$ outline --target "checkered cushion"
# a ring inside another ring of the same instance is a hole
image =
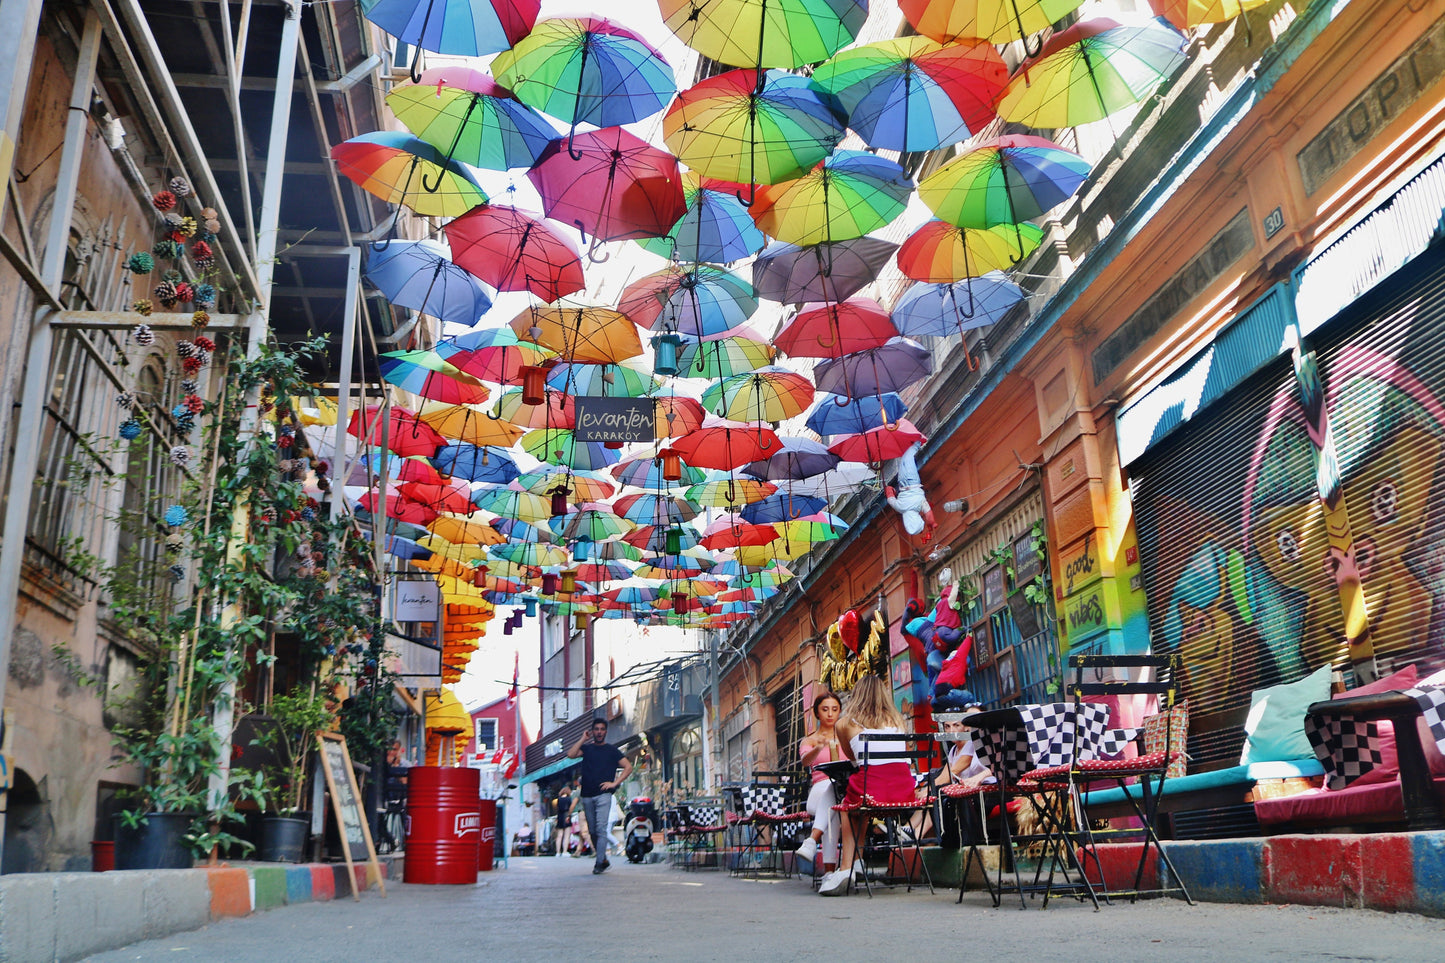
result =
[[[715,806],[709,807],[691,807],[687,812],[689,828],[702,831],[715,831],[722,828],[720,824],[721,814],[719,808]]]
[[[1377,727],[1373,721],[1358,720],[1351,716],[1332,716],[1322,720],[1315,715],[1306,715],[1304,722],[1305,734],[1325,770],[1327,788],[1334,790],[1343,789],[1356,779],[1380,765],[1383,760]]]
[[[741,803],[739,807],[740,812],[754,819],[769,820],[775,819],[784,813],[788,786],[776,784],[755,784],[741,788]]]

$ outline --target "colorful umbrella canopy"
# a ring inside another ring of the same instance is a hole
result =
[[[418,542],[439,557],[465,563],[480,561],[486,558],[486,549],[483,545],[453,542],[436,535],[429,535]]]
[[[1207,24],[1225,22],[1241,15],[1245,12],[1266,5],[1271,0],[1148,0],[1155,13],[1168,19],[1177,29],[1184,30]]]
[[[1005,225],[984,229],[960,228],[939,220],[931,220],[910,235],[898,251],[898,264],[904,275],[918,281],[947,283],[1011,268],[1033,252],[1042,240],[1043,231],[1031,224]]]
[[[423,547],[411,540],[397,536],[388,536],[384,549],[387,554],[404,561],[423,560],[428,560],[432,557],[433,553],[429,548]],[[370,538],[371,532],[362,532],[365,537]]]
[[[854,399],[819,392],[815,408],[806,421],[806,428],[822,436],[858,433],[897,422],[909,408],[896,393],[884,393],[878,397],[872,395]]]
[[[386,420],[382,420],[381,405],[369,405],[352,413],[347,429],[347,433],[362,439],[364,444],[382,447],[382,435],[386,435],[386,448],[395,454],[404,456],[421,455],[427,457],[433,456],[438,448],[446,445],[447,441],[409,409],[395,405],[390,406]]]
[[[895,423],[843,438],[831,445],[829,450],[849,461],[876,463],[899,457],[914,444],[926,441],[926,437],[906,419],[900,419]]]
[[[1022,289],[1001,272],[991,272],[979,278],[948,284],[915,284],[896,303],[892,317],[900,333],[911,338],[926,336],[942,337],[995,323],[1026,298]]]
[[[567,553],[561,547],[533,542],[510,542],[492,547],[488,550],[489,557],[503,559],[517,564],[538,567],[566,565],[569,560]]]
[[[465,479],[451,479],[438,485],[418,482],[405,482],[396,487],[398,492],[404,497],[442,511],[454,513],[464,513],[473,509],[470,484]]]
[[[546,518],[538,520],[536,525],[513,518],[499,517],[488,523],[509,541],[536,541],[551,544],[558,544],[557,538],[545,525]],[[496,568],[496,573],[508,577],[523,577],[529,574],[520,570],[509,574],[509,570],[505,566]]]
[[[576,569],[576,576],[579,581],[591,583],[599,583],[622,580],[630,578],[633,572],[633,567],[624,562],[618,561],[597,561],[581,564]]]
[[[612,601],[630,605],[651,601],[659,597],[660,591],[657,587],[645,585],[631,585],[613,589],[603,593],[603,597]]]
[[[815,301],[841,301],[857,293],[876,278],[878,273],[898,249],[898,244],[878,238],[865,237],[805,247],[780,243],[770,244],[753,262],[753,283],[759,296],[788,304]]]
[[[1053,25],[1080,6],[1083,0],[1010,0],[1006,4],[995,0],[899,0],[899,7],[910,24],[922,35],[942,43],[948,43],[967,38],[985,39],[995,43],[1003,43],[1026,38]]]
[[[815,382],[819,390],[854,398],[895,392],[931,374],[933,369],[932,354],[927,348],[909,338],[897,337],[882,346],[819,362],[814,371]]]
[[[840,462],[838,466],[826,472],[793,480],[779,479],[780,492],[829,500],[842,495],[851,493],[876,483],[877,475],[865,465],[851,462]]]
[[[848,125],[871,147],[911,152],[932,150],[965,140],[986,126],[995,117],[993,106],[1008,80],[1008,69],[993,44],[982,41],[966,41],[945,47],[922,36],[886,40],[842,51],[812,72],[813,81],[837,97],[849,116]]]
[[[445,438],[475,445],[509,447],[524,433],[522,429],[505,421],[488,416],[479,409],[463,405],[447,405],[428,401],[422,406],[418,417]]]
[[[488,391],[476,378],[462,372],[444,360],[433,350],[384,353],[378,357],[378,367],[383,380],[421,397],[444,404],[482,404],[488,399]]]
[[[578,542],[573,547],[574,560],[584,558],[590,561],[617,561],[640,562],[643,558],[642,551],[620,540],[597,542]]]
[[[1049,38],[1037,57],[1022,65],[999,100],[997,110],[1002,118],[1041,129],[1056,129],[1098,121],[1149,96],[1185,62],[1186,41],[1181,34],[1153,19],[1124,21],[1101,17],[1079,23]]]
[[[450,66],[430,69],[422,73],[417,83],[393,88],[385,99],[394,114],[410,131],[452,159],[460,160],[474,167],[500,171],[531,166],[545,146],[557,135],[552,126],[531,108],[515,100],[486,73],[466,67]]]
[[[766,459],[748,464],[744,469],[748,473],[762,480],[777,481],[784,479],[800,479],[830,471],[840,463],[841,459],[820,443],[804,437],[780,437],[781,445],[779,450]]]
[[[731,589],[718,596],[718,602],[752,601],[753,602],[764,601],[778,594],[779,589],[772,586],[757,586]]]
[[[777,537],[777,530],[768,524],[753,524],[734,514],[724,514],[707,527],[700,542],[704,547],[714,550],[719,550],[750,545],[766,545]]]
[[[700,337],[720,334],[742,324],[757,310],[758,304],[752,284],[742,277],[719,267],[698,264],[690,266],[673,266],[645,276],[623,288],[617,308],[637,323],[658,331],[670,331]]]
[[[537,306],[524,310],[509,325],[518,337],[554,350],[563,361],[599,364],[613,364],[644,354],[637,327],[627,315],[606,306]]]
[[[687,212],[677,159],[616,126],[553,141],[527,175],[543,198],[545,214],[559,221],[576,226],[584,234],[603,241],[662,236]]]
[[[839,149],[816,167],[794,180],[759,188],[752,209],[754,220],[763,231],[782,242],[804,245],[858,238],[884,226],[903,212],[914,185],[898,163],[869,152]]]
[[[505,536],[490,524],[475,518],[442,514],[428,525],[432,533],[449,542],[482,546],[500,544],[506,540]]]
[[[540,496],[511,488],[486,488],[475,491],[472,496],[472,502],[478,508],[503,518],[526,522],[530,524],[544,522],[551,518],[550,502]]]
[[[1023,135],[1007,135],[979,144],[948,163],[919,183],[919,198],[941,219],[958,227],[983,228],[1004,224],[1016,224],[1038,218],[1070,198],[1087,177],[1091,166],[1082,157],[1042,138]]]
[[[709,468],[727,471],[771,455],[781,446],[778,437],[771,429],[761,425],[710,419],[703,427],[673,442],[671,447],[687,464],[697,468]]]
[[[531,30],[540,11],[540,0],[362,0],[361,7],[365,16],[397,39],[437,53],[464,56],[479,56],[505,50]]]
[[[470,481],[497,484],[506,484],[517,478],[520,473],[508,448],[478,446],[474,444],[456,443],[439,450],[433,460],[436,467],[447,474],[464,478]]]
[[[523,402],[522,388],[510,388],[503,391],[497,401],[497,417],[513,424],[528,428],[571,428],[575,423],[575,404],[571,396],[550,389],[545,391],[543,405],[528,405]]]
[[[347,484],[358,484],[369,487],[373,480],[381,478],[384,467],[387,479],[392,482],[413,481],[440,484],[444,481],[443,476],[427,461],[417,458],[404,458],[393,455],[367,454],[359,460],[351,478],[347,480]]]
[[[766,238],[753,222],[744,204],[738,199],[736,185],[704,177],[692,171],[683,171],[683,182],[687,213],[662,237],[637,240],[648,251],[678,261],[726,263],[747,257],[761,250],[766,245]]]
[[[641,368],[637,359],[619,364],[596,364],[564,363],[554,366],[547,378],[547,387],[572,395],[628,397],[642,397],[657,391],[662,383],[649,372]]]
[[[672,69],[656,50],[637,33],[613,21],[599,17],[565,18],[540,20],[529,34],[493,60],[490,68],[499,82],[511,88],[519,100],[573,126],[583,123],[604,127],[637,122],[663,109],[676,91]]]
[[[651,453],[629,456],[610,469],[612,475],[622,484],[659,493],[674,488],[680,488],[701,482],[704,477],[703,471],[688,464],[681,465],[681,478],[675,482],[664,479],[662,460]]]
[[[397,495],[388,494],[385,499],[384,513],[386,517],[418,525],[425,525],[435,519],[439,513],[436,509],[426,504]],[[357,504],[368,512],[378,512],[381,500],[378,494],[373,491],[363,495]]]
[[[358,136],[332,147],[331,154],[339,172],[372,194],[389,203],[404,204],[420,215],[430,217],[455,217],[488,200],[469,169],[457,161],[449,160],[435,147],[411,135],[393,131],[379,131]]]
[[[577,469],[598,469],[605,468],[618,462],[621,456],[617,450],[608,448],[601,442],[586,442],[577,440],[570,429],[538,428],[524,435],[520,442],[522,449],[539,460],[556,465],[564,465]]]
[[[473,210],[450,222],[445,229],[452,249],[454,262],[501,291],[528,291],[547,303],[582,290],[586,285],[579,252],[572,240],[537,216],[512,207],[488,205]]]
[[[736,421],[779,422],[800,414],[813,402],[814,385],[804,376],[788,369],[776,366],[767,366],[751,372],[732,376],[710,387],[703,395],[702,402],[707,409],[723,418]]]
[[[513,487],[536,494],[549,494],[560,487],[582,502],[598,502],[611,496],[616,490],[615,484],[600,473],[575,470],[565,466],[544,465],[518,476]]]
[[[477,278],[451,261],[446,245],[428,239],[416,241],[393,240],[370,255],[365,277],[394,305],[413,309],[445,321],[472,326],[491,308],[492,298]]]
[[[741,516],[750,522],[758,524],[766,524],[800,518],[813,514],[826,508],[826,503],[820,498],[790,495],[780,491],[746,506],[741,511]]]
[[[829,155],[844,134],[843,113],[835,99],[804,77],[775,70],[765,72],[760,78],[757,70],[734,70],[706,79],[679,94],[663,119],[664,142],[688,167],[707,176],[744,184],[772,184],[798,176]]]
[[[678,376],[704,378],[714,380],[752,371],[772,363],[775,355],[774,346],[750,327],[742,326],[717,337],[705,340],[687,338],[678,352]]]
[[[568,540],[604,541],[608,539],[623,536],[633,531],[636,526],[632,522],[620,517],[608,506],[595,503],[583,503],[578,511],[549,519],[549,526],[553,532]]]
[[[791,68],[818,63],[854,39],[867,17],[867,0],[660,0],[659,7],[667,27],[689,46],[716,62],[730,66]]]
[[[538,366],[555,357],[555,352],[528,342],[521,342],[509,327],[478,329],[439,343],[435,352],[457,368],[477,378],[496,383],[516,382],[523,366]]]
[[[662,553],[666,551],[670,538],[678,550],[685,550],[695,547],[699,542],[699,534],[695,528],[678,524],[650,524],[639,527],[623,536],[622,541],[644,552]]]
[[[845,354],[880,346],[899,334],[886,311],[874,299],[854,298],[845,301],[806,305],[774,338],[774,346],[793,357],[835,358]]]
[[[684,498],[646,493],[634,493],[619,497],[614,504],[615,511],[621,516],[640,525],[646,524],[663,525],[690,521],[697,516],[700,507]]]
[[[655,419],[657,439],[679,437],[699,428],[705,419],[705,413],[701,403],[691,397],[673,396],[663,396],[655,399],[656,404]]]

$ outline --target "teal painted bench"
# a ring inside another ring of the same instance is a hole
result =
[[[1261,781],[1319,777],[1323,775],[1323,765],[1316,759],[1253,763],[1163,780],[1158,809],[1162,813],[1180,813],[1247,805],[1251,802],[1250,793]],[[1086,793],[1087,810],[1091,818],[1109,818],[1128,817],[1134,814],[1122,788],[1115,787]],[[1137,800],[1141,793],[1141,787],[1131,786],[1129,791]],[[1156,778],[1152,785],[1157,788],[1160,782]]]

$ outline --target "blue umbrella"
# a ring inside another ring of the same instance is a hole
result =
[[[888,424],[896,423],[907,411],[908,407],[897,393],[891,393],[848,400],[846,404],[840,404],[841,397],[825,394],[820,394],[813,410],[806,422],[806,427],[820,435],[858,434]]]
[[[532,525],[518,520],[498,517],[489,523],[501,534],[514,541],[535,541],[553,544],[559,543],[559,539],[548,529]]]
[[[776,493],[763,499],[743,506],[739,514],[747,521],[756,524],[765,524],[793,520],[820,512],[828,506],[824,499],[805,496],[791,496],[784,493]]]
[[[388,535],[386,544],[385,552],[400,560],[407,561],[420,560],[424,561],[430,559],[434,553],[419,545],[411,539],[394,535]],[[370,540],[373,534],[369,531],[363,530],[362,534],[366,539]]]
[[[910,288],[895,305],[891,317],[900,334],[913,338],[926,335],[942,337],[993,324],[1001,320],[1017,304],[1026,299],[1025,292],[1002,272],[994,271],[977,278],[951,283],[919,283]]]
[[[451,262],[448,247],[434,240],[407,241],[393,240],[382,250],[371,255],[366,277],[394,305],[419,311],[442,320],[472,326],[491,308],[492,299],[486,288],[477,278]]]
[[[454,442],[438,451],[432,462],[440,471],[450,475],[462,477],[474,482],[507,484],[521,474],[508,449],[492,446],[479,446],[472,444]]]

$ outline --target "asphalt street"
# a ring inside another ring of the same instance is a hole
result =
[[[1198,904],[1165,899],[1105,907],[1099,912],[1070,900],[1056,901],[1047,909],[992,908],[984,894],[970,894],[956,906],[957,891],[886,891],[874,896],[819,897],[802,880],[744,881],[713,871],[683,872],[663,864],[632,866],[614,858],[611,871],[594,877],[590,859],[530,858],[490,873],[475,887],[388,884],[388,896],[286,907],[91,957],[96,962],[205,960],[209,963],[323,963],[507,961],[648,960],[691,961],[868,961],[872,963],[943,960],[1116,961],[1388,960],[1437,961],[1445,957],[1445,921],[1411,915],[1316,907]]]

